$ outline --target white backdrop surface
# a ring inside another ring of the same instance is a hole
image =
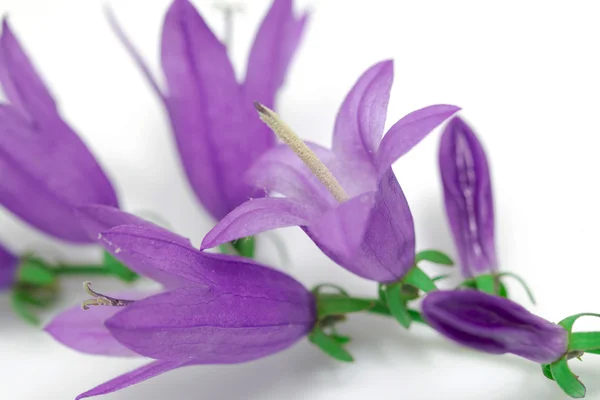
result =
[[[360,73],[375,62],[389,58],[395,59],[395,78],[387,126],[410,111],[437,102],[462,106],[462,114],[476,129],[487,150],[492,169],[496,211],[497,245],[501,268],[520,274],[530,283],[539,303],[532,307],[518,285],[509,286],[515,298],[552,322],[581,311],[600,312],[600,265],[598,245],[600,218],[598,111],[600,107],[600,27],[597,1],[483,1],[298,0],[297,10],[309,8],[313,11],[305,38],[277,103],[280,114],[303,138],[329,145],[336,109]],[[177,232],[190,237],[197,245],[213,223],[198,204],[182,173],[164,109],[109,29],[102,10],[105,2],[94,0],[0,0],[0,13],[4,13],[61,104],[62,113],[93,150],[115,184],[126,210],[158,214]],[[494,400],[565,399],[561,391],[541,375],[539,366],[513,356],[490,356],[463,349],[418,326],[406,333],[393,321],[369,315],[353,317],[341,330],[354,338],[349,347],[357,361],[349,365],[331,361],[305,340],[289,350],[260,361],[236,366],[200,366],[181,369],[101,398],[105,399],[208,399],[328,399]],[[12,400],[68,400],[100,383],[145,363],[144,359],[126,360],[82,355],[64,347],[11,314],[6,293],[0,299],[0,398]],[[416,224],[418,249],[436,248],[457,256],[444,215],[437,164],[437,130],[393,167],[412,208]],[[290,253],[291,263],[282,263],[268,237],[259,239],[259,259],[283,268],[308,286],[332,280],[363,296],[373,294],[376,287],[336,266],[296,227],[279,231]],[[112,0],[109,4],[158,77],[160,24],[169,0]],[[0,214],[0,239],[16,251],[35,248],[50,256],[80,260],[99,256],[98,250],[64,245],[39,234],[2,210]],[[235,17],[232,55],[241,76],[254,31],[270,2],[265,0],[241,0],[245,11]],[[586,356],[583,362],[571,361],[572,367],[588,387],[588,399],[600,399],[600,357]],[[222,16],[210,0],[198,0],[194,2],[217,32],[223,32]],[[63,307],[86,297],[75,278],[64,285],[69,292],[61,301]],[[94,286],[112,290],[124,286],[111,280],[99,280]],[[583,320],[579,329],[600,328],[600,322]]]

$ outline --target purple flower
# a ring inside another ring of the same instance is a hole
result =
[[[80,226],[72,211],[74,205],[94,203],[117,206],[117,198],[109,181],[89,150],[77,135],[60,117],[55,101],[39,76],[4,19],[0,43],[0,84],[10,104],[0,104],[0,168],[3,172],[0,181],[0,204],[39,230],[63,240],[74,242],[91,242],[87,234]]]
[[[550,363],[559,359],[567,352],[568,342],[568,332],[559,325],[550,322],[531,313],[521,306],[507,299],[473,290],[456,290],[452,291],[435,291],[427,295],[422,304],[423,316],[432,328],[448,338],[465,346],[493,354],[511,353],[539,363]]]
[[[489,169],[485,153],[474,132],[461,118],[455,117],[450,121],[442,136],[439,154],[439,162],[444,194],[446,210],[451,227],[461,260],[462,273],[465,278],[472,278],[478,275],[494,272],[497,268],[494,238],[494,214],[490,175]]]
[[[288,226],[299,225],[330,258],[345,268],[365,278],[381,282],[397,281],[414,265],[415,243],[413,220],[405,197],[391,169],[391,164],[407,152],[437,126],[460,109],[450,105],[435,105],[415,111],[396,122],[382,138],[393,75],[393,61],[384,61],[373,66],[361,76],[344,101],[336,119],[332,151],[307,142],[309,147],[328,168],[339,183],[344,194],[337,200],[303,162],[287,147],[281,145],[263,155],[248,172],[249,181],[255,186],[285,195],[285,197],[254,199],[243,204],[226,216],[204,239],[201,248],[210,248],[222,243],[268,230]]]
[[[11,287],[14,281],[17,268],[19,264],[19,259],[5,248],[0,245],[0,291],[7,289]]]
[[[119,27],[114,24],[118,34],[164,103],[169,114],[180,156],[189,181],[199,200],[215,219],[220,219],[257,192],[240,178],[256,159],[276,143],[268,128],[257,119],[252,103],[256,99],[272,107],[277,92],[283,83],[285,74],[302,35],[307,17],[303,15],[298,19],[293,16],[292,0],[274,0],[273,5],[261,25],[250,53],[245,81],[238,84],[226,47],[218,40],[189,0],[174,0],[168,11],[163,25],[161,61],[167,88],[163,91],[152,77],[143,61]]]
[[[229,364],[245,362],[264,357],[289,347],[309,333],[316,321],[315,298],[301,284],[285,274],[242,257],[205,253],[194,249],[187,240],[156,226],[113,208],[102,206],[88,206],[79,209],[82,221],[91,234],[96,234],[98,228],[103,228],[99,241],[113,254],[137,272],[161,283],[165,288],[158,294],[126,294],[109,297],[90,291],[96,299],[86,302],[87,306],[94,304],[115,305],[115,307],[94,307],[87,311],[75,308],[66,311],[54,319],[46,328],[49,333],[65,345],[86,353],[122,356],[143,356],[156,359],[149,364],[105,383],[79,396],[78,399],[112,392],[182,366],[201,364]]]

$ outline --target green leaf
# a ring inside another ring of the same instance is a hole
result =
[[[326,335],[320,328],[315,328],[308,337],[310,342],[311,342],[320,348],[324,352],[333,358],[337,360],[346,362],[350,362],[354,361],[353,357],[347,352],[337,340],[331,337]]]
[[[427,261],[438,264],[450,266],[454,265],[453,260],[446,254],[436,250],[426,250],[420,252],[416,254],[415,261],[416,264],[422,261]]]
[[[480,275],[474,278],[476,287],[479,291],[490,294],[496,295],[496,282],[494,276],[487,274],[483,275]]]
[[[571,371],[565,358],[563,358],[551,364],[550,365],[550,370],[554,379],[564,392],[568,395],[574,398],[581,398],[585,397],[586,391],[585,387]]]
[[[451,274],[446,274],[442,275],[436,276],[430,279],[433,280],[431,281],[436,282],[445,279],[446,279],[452,276]]]
[[[474,279],[469,279],[464,281],[457,287],[464,287],[472,289],[477,289],[476,283]]]
[[[600,349],[595,349],[591,350],[586,350],[585,353],[594,354],[600,354]]]
[[[411,325],[412,319],[408,311],[405,303],[401,297],[401,288],[400,284],[393,284],[386,287],[385,291],[386,295],[387,303],[391,313],[401,325],[408,329]]]
[[[569,350],[585,351],[592,350],[596,350],[600,349],[600,332],[578,332],[570,334],[569,345]]]
[[[570,333],[571,333],[573,326],[577,319],[584,316],[591,316],[600,317],[600,314],[590,313],[579,313],[581,314],[576,314],[566,318],[559,322],[559,326],[560,325]]]
[[[412,320],[412,321],[427,325],[428,325],[426,321],[423,318],[421,313],[415,310],[409,309],[407,310]]]
[[[437,288],[431,278],[426,274],[418,267],[412,267],[403,279],[404,283],[412,285],[420,289],[425,292],[430,292],[438,289]]]
[[[554,381],[550,367],[550,364],[541,364],[542,372],[546,378],[547,378]]]
[[[334,340],[339,344],[342,345],[349,343],[351,340],[351,338],[347,336],[335,334],[334,334],[330,337]]]
[[[254,258],[255,252],[255,240],[253,236],[243,238],[230,242],[238,254],[243,257],[250,258]]]
[[[531,302],[535,305],[536,303],[535,299],[532,292],[524,280],[519,276],[513,273],[509,272],[504,272],[497,275],[498,279],[499,278],[506,276],[511,277],[515,279],[519,282],[526,292]],[[506,296],[501,296],[504,297]]]
[[[122,280],[128,282],[133,282],[140,276],[129,269],[110,253],[104,251],[104,256],[103,265],[110,273],[118,277]]]
[[[11,304],[13,311],[23,319],[29,323],[35,325],[39,325],[41,320],[29,311],[28,301],[20,290],[16,290],[12,292],[11,300]]]
[[[317,307],[318,315],[320,319],[327,316],[344,314],[363,311],[373,307],[374,303],[373,300],[353,298],[344,296],[334,295],[320,295],[317,300]]]
[[[509,296],[508,291],[506,287],[502,282],[498,281],[499,288],[499,292],[498,294],[500,297],[507,298],[508,300]]]
[[[378,296],[379,300],[385,303],[386,303],[385,290],[384,284],[378,283]]]
[[[17,281],[20,283],[29,284],[39,286],[51,285],[55,281],[55,277],[51,270],[40,260],[29,258],[23,260],[22,264],[19,267],[17,274]]]

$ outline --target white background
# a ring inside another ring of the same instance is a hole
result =
[[[394,58],[396,75],[388,117],[388,126],[407,112],[434,103],[458,104],[484,141],[492,168],[496,210],[498,252],[502,268],[520,274],[530,283],[540,305],[531,309],[554,322],[577,312],[600,312],[598,230],[600,219],[598,112],[600,108],[600,27],[596,1],[479,1],[300,0],[296,8],[314,10],[307,33],[279,99],[279,112],[305,138],[329,145],[336,108],[361,72],[378,60]],[[0,12],[9,14],[11,23],[61,104],[63,115],[84,138],[114,181],[126,211],[158,213],[173,229],[198,243],[213,223],[195,200],[180,168],[163,108],[108,28],[100,0],[0,0]],[[354,317],[341,329],[355,339],[348,347],[357,360],[350,365],[333,362],[305,341],[270,358],[239,366],[205,366],[184,368],[102,398],[109,399],[346,399],[410,399],[513,400],[566,398],[554,384],[543,377],[537,365],[513,356],[490,356],[460,348],[421,327],[406,333],[395,322],[367,315]],[[5,399],[70,399],[95,385],[143,364],[145,360],[124,360],[81,355],[54,342],[48,335],[23,323],[10,313],[6,294],[0,297],[0,398]],[[435,132],[394,166],[415,215],[419,250],[434,247],[456,255],[444,214],[436,160],[439,132]],[[308,286],[324,281],[337,281],[359,295],[374,294],[374,284],[358,278],[331,263],[298,228],[281,230],[293,263],[281,263],[267,237],[259,243],[261,260],[283,267]],[[160,25],[169,0],[112,0],[116,14],[157,75]],[[97,250],[69,247],[46,238],[2,211],[0,218],[0,239],[16,251],[35,249],[49,256],[82,260],[99,256]],[[252,36],[269,2],[264,0],[247,0],[244,13],[235,17],[233,57],[241,76]],[[600,360],[586,355],[583,362],[570,362],[574,370],[588,386],[588,399],[600,399]],[[222,32],[222,17],[209,0],[195,1],[216,32]],[[84,299],[78,278],[66,284],[62,307]],[[516,300],[530,307],[518,285],[509,286]],[[95,288],[115,289],[123,284],[97,280]],[[600,321],[583,320],[578,328],[600,328]]]

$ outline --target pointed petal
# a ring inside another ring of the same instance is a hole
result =
[[[363,162],[365,169],[374,170],[372,165],[379,145],[385,122],[391,87],[393,79],[393,61],[383,61],[369,68],[358,80],[346,97],[338,113],[335,124],[333,140],[333,150],[335,154],[344,159]]]
[[[303,337],[311,330],[315,322],[314,298],[306,289],[299,287],[289,298],[274,297],[271,289],[280,290],[277,286],[273,285],[268,289],[249,295],[188,287],[157,295],[132,304],[106,322],[107,327],[119,341],[139,354],[158,359],[190,359],[207,364],[226,364],[243,362],[260,358],[284,349]]]
[[[242,88],[237,82],[225,48],[214,35],[193,6],[186,0],[175,0],[167,13],[162,34],[162,64],[168,87],[167,104],[180,156],[188,178],[198,198],[209,212],[217,219],[221,219],[231,210],[251,197],[253,190],[243,182],[242,176],[256,158],[275,143],[274,135],[258,118],[251,102],[245,101]]]
[[[99,234],[121,225],[134,225],[154,230],[154,235],[159,236],[169,241],[192,247],[189,240],[156,225],[148,221],[123,211],[117,208],[103,205],[85,205],[76,207],[74,211],[80,223],[92,239],[96,240],[100,239]]]
[[[8,22],[5,17],[2,22],[2,33],[0,37],[0,83],[6,96],[11,103],[24,115],[34,119],[46,116],[55,116],[57,113],[55,101],[48,90],[26,54],[15,36],[9,26]]]
[[[14,282],[15,278],[16,271],[19,264],[19,259],[5,248],[4,246],[0,245],[0,290],[7,289],[11,287]]]
[[[389,167],[399,158],[405,154],[423,139],[429,133],[447,119],[460,110],[460,108],[450,105],[433,105],[412,112],[401,119],[391,127],[382,140],[377,157],[379,174],[384,174]]]
[[[69,127],[58,118],[53,126],[46,125],[33,127],[20,113],[10,106],[0,105],[0,168],[3,172],[3,178],[0,182],[0,203],[5,207],[25,221],[44,232],[61,239],[74,242],[90,242],[89,238],[72,213],[72,207],[79,204],[105,204],[117,207],[116,195],[109,181],[85,145]]]
[[[170,361],[158,360],[150,363],[130,372],[113,379],[90,390],[77,396],[76,400],[111,393],[154,377],[169,371],[183,366],[193,364],[186,360]]]
[[[44,329],[58,341],[66,346],[83,353],[100,355],[128,357],[139,355],[116,340],[104,324],[106,320],[124,309],[120,307],[92,307],[88,310],[83,310],[80,304],[66,310],[57,315]],[[111,297],[132,300],[137,300],[155,294],[130,291],[110,295]]]
[[[422,304],[423,316],[432,327],[444,336],[461,344],[478,350],[494,354],[512,353],[539,363],[551,363],[564,356],[568,347],[568,332],[559,325],[550,322],[531,313],[521,306],[507,299],[473,290],[456,290],[452,291],[435,291],[427,295]]]
[[[316,215],[314,209],[293,200],[282,198],[263,198],[251,200],[239,206],[221,220],[205,237],[201,245],[201,249],[207,249],[237,239],[254,235],[258,233],[283,227],[307,225]]]
[[[272,109],[278,89],[283,85],[290,62],[300,42],[308,15],[304,14],[298,20],[293,16],[293,0],[274,0],[258,31],[249,56],[244,87],[248,100],[260,102]]]
[[[446,210],[461,260],[462,274],[467,278],[497,270],[494,234],[494,212],[490,173],[485,153],[476,135],[468,125],[461,119],[457,117],[450,121],[442,136],[439,153],[439,163],[442,180]]]
[[[319,217],[317,222],[308,226],[307,232],[324,253],[346,269],[364,278],[382,282],[392,282],[402,278],[414,264],[415,246],[414,223],[405,197],[391,169],[390,168],[378,184],[378,190],[355,197],[343,203],[338,207]]]

